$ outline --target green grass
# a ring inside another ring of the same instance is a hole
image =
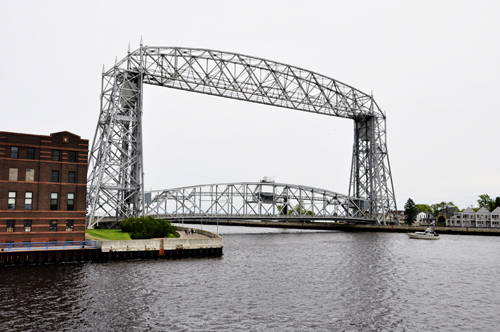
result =
[[[131,240],[131,239],[128,233],[122,232],[121,229],[86,229],[86,234],[102,239],[111,240]]]
[[[86,234],[97,238],[109,240],[131,240],[129,233],[122,232],[121,229],[86,229]],[[169,234],[167,238],[175,238],[177,237],[173,234]]]

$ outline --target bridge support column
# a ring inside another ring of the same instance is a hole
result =
[[[91,171],[88,181],[88,200],[90,208],[87,228],[93,227],[104,217],[115,216],[117,223],[119,217],[139,216],[143,208],[144,196],[143,183],[142,128],[142,74],[140,66],[129,61],[127,70],[116,67],[103,74],[101,102],[101,110],[92,148],[90,152],[89,161]]]
[[[376,219],[380,225],[391,221],[400,224],[397,215],[392,214],[397,210],[386,144],[385,118],[370,116],[363,116],[355,119],[354,124],[354,140],[350,182],[349,189],[349,196],[356,197],[355,202],[360,209],[364,209],[369,211],[370,219]]]

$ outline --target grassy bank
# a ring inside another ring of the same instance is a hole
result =
[[[131,239],[128,233],[122,232],[121,229],[86,229],[86,234],[96,238],[108,240],[131,240]]]
[[[91,236],[95,238],[106,240],[131,240],[129,233],[123,232],[119,229],[87,229],[86,234]],[[173,234],[169,234],[167,238],[175,238],[177,237]]]

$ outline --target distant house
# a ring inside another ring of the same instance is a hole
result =
[[[487,210],[487,209],[483,207],[477,211],[476,214],[476,226],[479,227],[491,227],[491,218],[489,210]]]
[[[472,208],[468,207],[462,212],[457,212],[450,218],[446,220],[446,226],[458,226],[460,227],[475,226],[475,212]]]
[[[446,223],[447,225],[447,221],[452,218],[452,217],[458,210],[458,208],[454,207],[445,207],[447,208],[443,208],[439,213],[437,220],[438,223]]]
[[[428,212],[421,212],[418,214],[417,215],[416,219],[416,223],[422,225],[426,225],[430,223],[433,219],[435,219],[431,212],[426,211]]]
[[[491,212],[491,221],[492,227],[500,227],[500,207],[497,207],[496,209]]]
[[[494,211],[490,212],[485,208],[483,207],[476,212],[471,208],[469,207],[462,212],[455,212],[452,217],[446,220],[446,226],[472,227],[500,227],[500,207],[497,207]]]

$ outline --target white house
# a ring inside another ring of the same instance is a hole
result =
[[[428,224],[432,217],[433,218],[434,218],[430,212],[421,212],[417,214],[416,221],[417,224],[424,225]]]
[[[497,207],[494,211],[490,212],[485,208],[483,207],[476,212],[471,208],[469,207],[462,212],[457,212],[453,214],[453,216],[446,221],[446,226],[473,227],[500,227],[500,207]]]
[[[496,209],[491,212],[491,227],[500,227],[500,207],[497,207]]]

